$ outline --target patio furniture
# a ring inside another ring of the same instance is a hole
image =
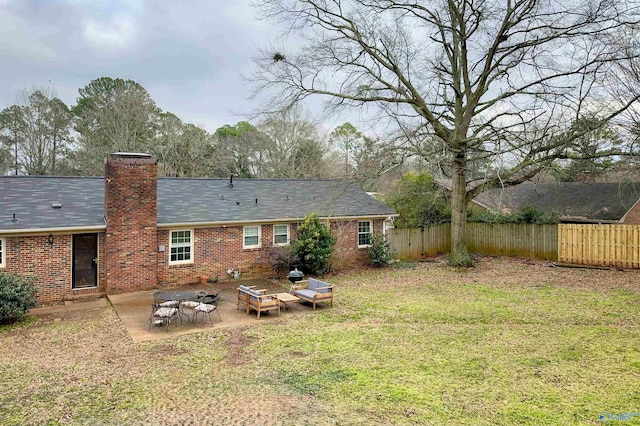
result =
[[[332,307],[333,305],[333,286],[329,283],[312,278],[308,278],[310,279],[301,281],[291,286],[290,293],[299,298],[313,304],[313,310],[316,310],[316,303],[328,301]]]
[[[211,318],[211,313],[215,311],[218,315],[220,323],[221,321],[221,317],[216,305],[214,304],[200,303],[193,309],[194,313],[194,317],[193,322],[196,323],[197,321],[197,316],[200,312],[203,314],[203,322],[204,320],[204,315],[207,315],[212,326],[213,324]]]
[[[194,311],[194,318],[195,316],[195,308],[199,306],[202,302],[202,301],[206,295],[207,297],[207,291],[205,290],[201,290],[194,294],[196,294],[196,296],[195,300],[188,300],[184,301],[181,303],[181,307],[184,312],[184,309],[188,309]],[[194,321],[195,323],[195,318]]]
[[[295,296],[288,293],[279,293],[274,296],[281,302],[284,311],[286,312],[287,303],[297,303],[299,302],[299,298]]]
[[[178,312],[182,322],[182,315],[189,316],[183,309],[185,303],[197,300],[198,296],[194,291],[188,291],[180,290],[178,291],[159,291],[154,293],[154,301],[162,303],[167,303],[167,306],[174,307],[177,302]]]
[[[168,328],[171,320],[174,316],[179,316],[178,312],[178,308],[172,307],[161,306],[161,304],[153,302],[152,307],[151,314],[149,320],[149,325],[148,330],[150,331],[152,323],[160,325],[166,325],[166,332],[168,332]]]
[[[217,306],[217,304],[220,298],[220,290],[216,288],[212,288],[212,289],[207,291],[207,294],[202,301],[202,303],[208,304],[212,304]]]
[[[251,310],[255,310],[257,313],[257,319],[259,319],[262,312],[265,312],[271,310],[276,310],[280,316],[280,301],[273,295],[267,295],[265,290],[257,290],[244,286],[238,286],[238,304],[242,302],[246,304],[246,313],[248,314]]]
[[[255,286],[251,286],[239,285],[237,288],[237,309],[240,309],[241,304],[246,309],[247,305],[248,307],[249,299],[250,295],[249,290],[254,290],[259,292],[262,294],[266,294],[266,289],[255,290]]]

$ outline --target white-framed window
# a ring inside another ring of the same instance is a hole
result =
[[[370,246],[371,239],[373,227],[371,221],[358,221],[358,248],[366,247]]]
[[[6,264],[6,259],[5,261],[6,253],[6,241],[4,238],[0,238],[0,268],[4,268]]]
[[[180,230],[174,230],[170,231],[169,246],[170,247],[169,254],[169,264],[180,264],[193,263],[193,230],[187,229],[182,229]]]
[[[243,231],[243,249],[261,248],[261,226],[257,225],[255,226],[244,226]]]
[[[273,241],[274,245],[278,246],[282,246],[290,244],[290,238],[289,227],[288,223],[283,225],[273,225]]]

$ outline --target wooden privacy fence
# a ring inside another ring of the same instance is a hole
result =
[[[388,231],[388,240],[391,253],[397,258],[404,260],[413,260],[449,252],[451,245],[450,231],[451,227],[449,223],[436,225],[420,228],[393,228]]]
[[[501,224],[467,223],[467,238],[468,248],[471,253],[502,256],[514,256],[554,260],[558,259],[558,225],[514,224]],[[391,251],[395,257],[405,260],[415,259],[450,252],[451,242],[450,235],[451,225],[447,223],[423,228],[399,229],[391,229],[388,236]]]
[[[611,266],[623,268],[640,268],[640,225],[627,225],[609,224],[605,225],[585,224],[560,224],[558,235],[558,261],[567,263],[588,265]]]

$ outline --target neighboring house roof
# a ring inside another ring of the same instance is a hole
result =
[[[516,186],[488,190],[477,196],[474,200],[483,205],[499,211],[509,211],[513,212],[521,210],[525,207],[532,206],[540,210],[551,213],[558,213],[564,219],[607,221],[619,221],[638,201],[640,197],[640,183],[540,183],[536,184],[527,182]]]
[[[235,179],[231,188],[228,179],[194,179],[160,178],[158,182],[158,226],[177,224],[201,224],[234,223],[301,219],[310,212],[317,211],[321,217],[381,217],[396,215],[394,211],[348,182],[333,180],[321,180]],[[86,177],[10,176],[0,177],[0,230],[5,231],[104,227],[104,179]],[[52,208],[54,202],[62,203],[62,208]],[[11,221],[15,212],[17,222]]]

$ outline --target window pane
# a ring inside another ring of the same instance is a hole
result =
[[[273,230],[274,228],[274,243],[277,244],[287,244],[288,242],[288,229],[289,229],[287,225],[274,225]]]
[[[178,262],[189,261],[192,259],[191,254],[191,230],[182,230],[180,231],[171,231],[170,252],[170,262]]]
[[[358,239],[358,245],[369,245],[370,243],[370,234],[359,234]]]
[[[359,228],[359,232],[370,232],[370,222],[366,221],[367,222],[359,222],[358,226]]]
[[[244,228],[245,236],[248,237],[258,236],[258,227],[246,227]]]
[[[245,246],[257,246],[258,244],[258,237],[256,236],[248,236],[246,237],[245,238]]]

